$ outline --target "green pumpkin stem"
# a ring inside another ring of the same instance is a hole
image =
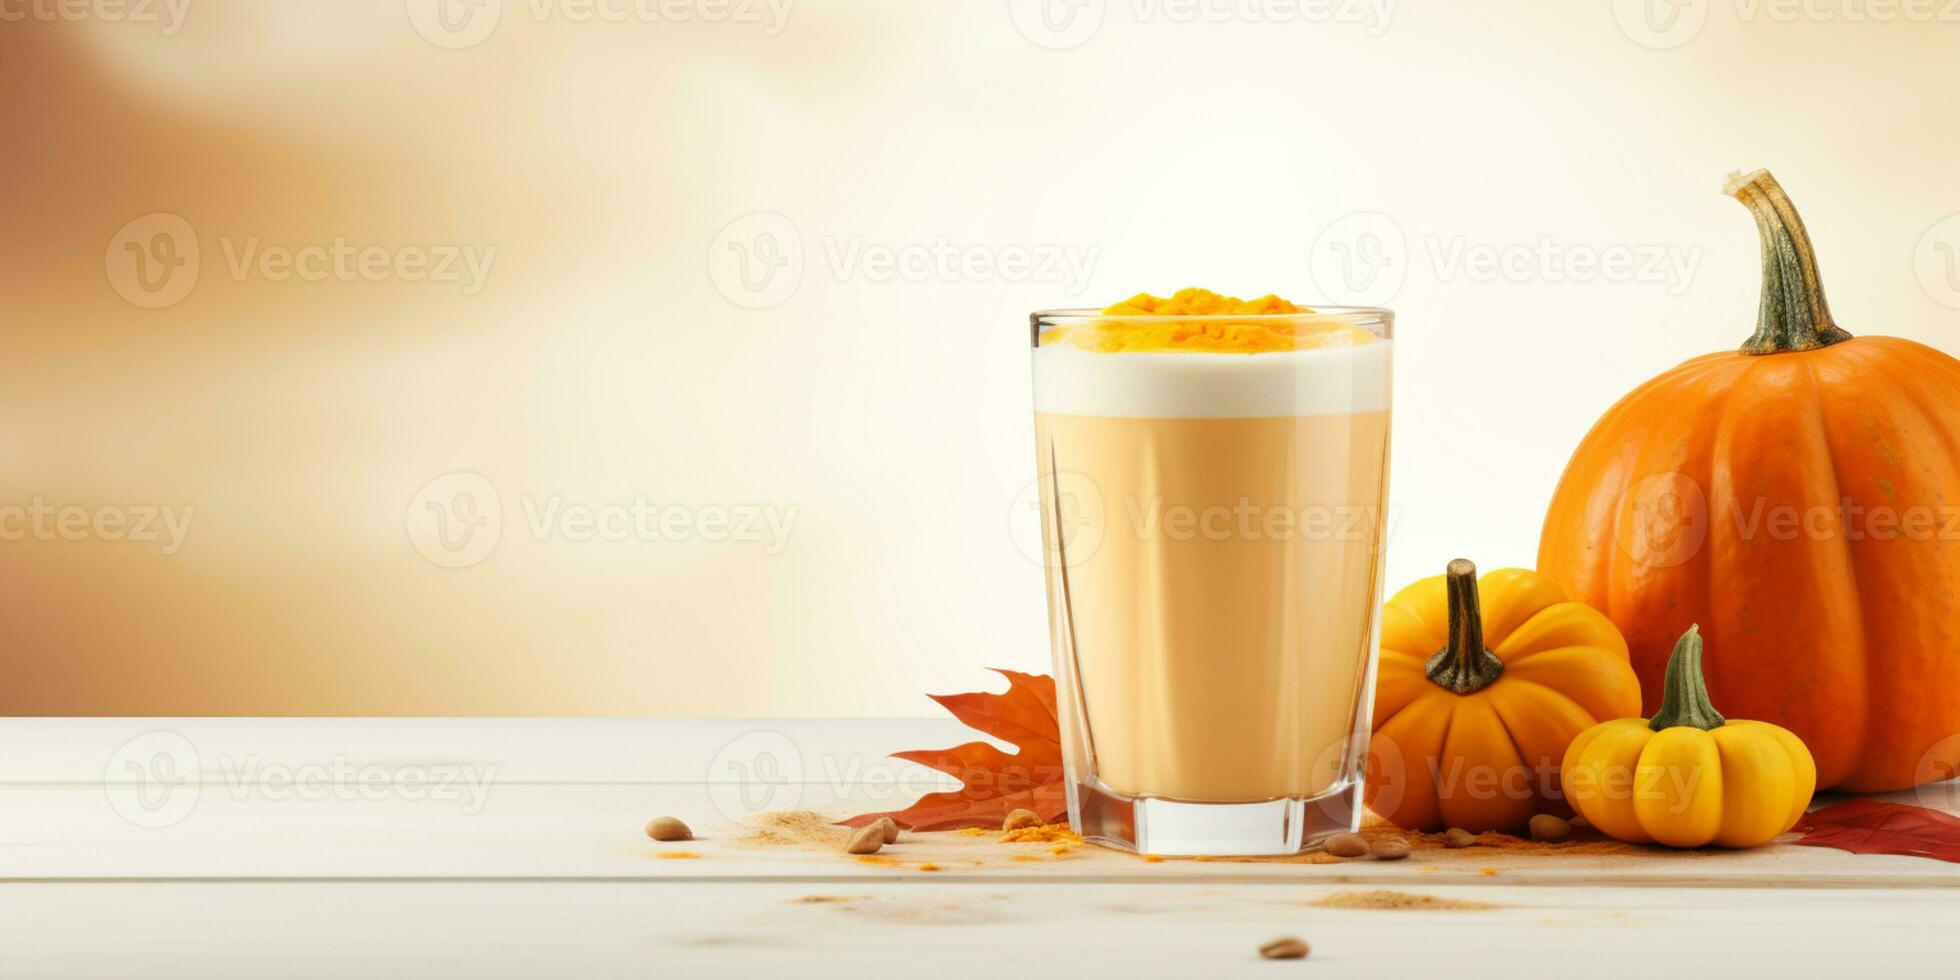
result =
[[[1740,347],[1742,352],[1754,355],[1817,349],[1852,338],[1834,322],[1824,295],[1813,248],[1802,220],[1780,185],[1766,169],[1747,174],[1731,173],[1724,190],[1751,210],[1759,230],[1762,258],[1762,288],[1756,332]]]
[[[1449,636],[1447,644],[1425,663],[1426,675],[1429,680],[1460,695],[1470,694],[1493,683],[1503,671],[1503,663],[1485,648],[1475,565],[1467,559],[1454,559],[1446,567],[1446,585],[1448,600]]]
[[[1660,707],[1648,724],[1656,732],[1673,727],[1691,727],[1707,731],[1723,726],[1727,720],[1713,707],[1708,694],[1702,668],[1703,641],[1696,624],[1691,626],[1677,641],[1666,667],[1663,683],[1663,699]]]

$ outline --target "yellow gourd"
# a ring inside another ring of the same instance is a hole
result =
[[[1638,713],[1639,686],[1622,635],[1602,613],[1570,600],[1546,578],[1525,569],[1499,569],[1478,578],[1474,564],[1460,558],[1449,563],[1446,574],[1418,581],[1397,593],[1384,607],[1367,786],[1368,805],[1394,824],[1413,829],[1521,832],[1534,813],[1564,812],[1559,797],[1559,764],[1571,739],[1600,720]]]
[[[1566,800],[1598,830],[1628,843],[1658,843],[1675,847],[1749,847],[1766,843],[1793,827],[1806,810],[1816,786],[1816,768],[1810,752],[1795,734],[1767,722],[1725,719],[1711,704],[1702,671],[1703,640],[1694,625],[1677,641],[1664,673],[1662,704],[1652,720],[1626,718],[1599,724],[1576,737],[1565,754],[1562,778]]]

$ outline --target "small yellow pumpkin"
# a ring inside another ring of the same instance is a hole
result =
[[[1695,625],[1679,638],[1665,668],[1662,704],[1651,720],[1628,718],[1605,722],[1577,736],[1566,752],[1562,775],[1565,797],[1594,827],[1615,838],[1632,843],[1656,842],[1673,847],[1750,847],[1766,843],[1793,827],[1806,810],[1816,785],[1816,768],[1811,753],[1796,734],[1767,722],[1725,719],[1711,704],[1702,671],[1703,641]]]
[[[1384,607],[1367,782],[1367,804],[1387,819],[1405,828],[1520,831],[1537,812],[1567,813],[1559,799],[1559,764],[1571,739],[1600,720],[1638,713],[1640,691],[1624,640],[1607,616],[1567,598],[1549,579],[1524,569],[1499,569],[1478,579],[1474,564],[1460,558],[1449,563],[1446,574],[1418,581],[1397,593]]]

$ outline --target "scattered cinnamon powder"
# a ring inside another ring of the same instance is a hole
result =
[[[699,859],[702,855],[696,852],[680,851],[668,851],[666,852],[659,852],[655,856],[661,859]]]
[[[933,872],[942,870],[941,866],[930,862],[923,862],[915,866],[917,870],[923,872]]]
[[[835,826],[830,818],[813,811],[775,811],[761,814],[749,832],[737,842],[748,845],[777,846],[800,846],[827,849],[840,848],[852,833],[851,829]]]
[[[1339,864],[1361,859],[1352,859],[1344,858],[1321,851],[1313,851],[1305,853],[1286,855],[1252,856],[1195,856],[1189,859],[1198,862],[1239,863],[1327,864]]]
[[[851,902],[865,899],[868,896],[850,896],[813,894],[799,897],[791,900],[791,904],[830,904]]]
[[[1309,903],[1313,907],[1339,909],[1392,910],[1486,910],[1502,907],[1488,903],[1458,900],[1387,890],[1372,890],[1355,892],[1336,892]]]
[[[895,858],[882,855],[872,854],[858,856],[857,860],[863,863],[888,867],[896,867],[901,863]]]
[[[1164,856],[1153,854],[1140,855],[1140,858],[1146,863],[1162,863],[1164,860]]]

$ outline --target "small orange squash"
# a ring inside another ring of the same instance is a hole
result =
[[[1707,687],[1735,712],[1794,731],[1815,755],[1818,787],[1861,792],[1895,790],[1951,776],[1960,758],[1960,632],[1960,361],[1916,342],[1881,336],[1853,337],[1836,324],[1827,306],[1805,227],[1774,177],[1761,171],[1731,177],[1726,191],[1752,210],[1762,240],[1763,282],[1757,331],[1739,350],[1695,358],[1641,386],[1608,410],[1575,451],[1550,503],[1537,563],[1567,594],[1608,614],[1626,636],[1647,704],[1658,703],[1674,634],[1681,622],[1698,621],[1722,657],[1708,665]]]
[[[1479,578],[1471,561],[1450,561],[1446,574],[1419,581],[1398,592],[1384,607],[1367,780],[1368,806],[1400,827],[1429,830],[1458,827],[1474,831],[1520,831],[1537,812],[1566,813],[1559,789],[1559,768],[1571,740],[1599,721],[1639,714],[1639,690],[1620,633],[1602,613],[1567,599],[1547,578],[1523,569],[1498,569]]]

